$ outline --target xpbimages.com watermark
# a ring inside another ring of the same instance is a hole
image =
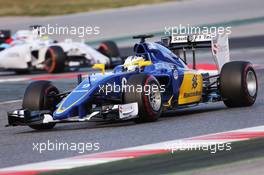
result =
[[[132,92],[136,92],[140,93],[144,92],[146,96],[147,95],[150,95],[151,92],[157,92],[159,91],[161,93],[165,92],[165,85],[160,85],[160,86],[156,84],[149,85],[145,85],[143,86],[138,84],[136,85],[131,85],[127,84],[121,85],[117,84],[114,82],[113,84],[109,84],[99,85],[99,93],[105,93],[103,94],[108,95],[110,93],[115,93]]]
[[[73,142],[61,142],[56,140],[54,141],[48,140],[45,142],[33,142],[32,145],[33,152],[37,152],[41,154],[48,151],[49,152],[57,151],[76,152],[80,154],[82,154],[87,152],[96,151],[100,150],[100,144],[97,142],[93,143],[89,142],[77,142],[79,143]]]
[[[92,35],[99,35],[100,33],[100,27],[98,26],[68,26],[66,25],[64,26],[56,24],[54,25],[48,24],[44,26],[38,26],[33,29],[33,33],[34,32],[42,37],[43,36],[50,35],[48,36],[55,35],[68,35],[77,37],[81,38],[85,38]]]
[[[166,143],[164,146],[165,151],[166,150],[169,150],[172,154],[177,151],[208,151],[212,154],[214,154],[218,152],[225,151],[231,151],[232,147],[230,142],[228,143],[215,143],[197,142],[198,143],[193,142],[181,141],[176,141],[178,142],[170,143],[171,144]]]
[[[164,31],[164,33],[166,36],[171,35],[195,35],[193,34],[209,35],[209,34],[213,37],[224,34],[229,35],[232,33],[231,28],[231,26],[223,27],[225,26],[193,26],[189,24],[185,25],[180,24],[177,26],[165,26]]]

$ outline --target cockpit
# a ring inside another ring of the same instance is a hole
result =
[[[143,57],[145,61],[151,61],[154,63],[161,62],[165,62],[175,64],[181,67],[185,67],[185,65],[183,61],[170,50],[167,48],[158,43],[139,43],[141,44],[136,44],[134,47],[134,52],[136,56]]]
[[[133,38],[139,38],[141,39],[140,43],[135,44],[133,49],[134,53],[134,56],[129,56],[125,61],[124,65],[121,67],[125,68],[125,70],[129,71],[133,71],[137,69],[140,62],[150,62],[151,64],[162,63],[174,64],[178,67],[185,68],[186,66],[184,62],[170,50],[167,48],[158,43],[150,42],[145,42],[145,38],[150,37],[148,36],[142,35],[144,36],[137,36]],[[119,68],[115,69],[118,70]]]
[[[142,44],[141,43],[139,44],[135,44],[134,49],[133,48],[135,55],[136,56],[144,58],[145,61],[151,61],[151,59],[149,55],[146,43]]]

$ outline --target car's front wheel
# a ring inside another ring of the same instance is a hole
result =
[[[23,100],[22,107],[31,111],[48,110],[52,112],[54,111],[57,103],[56,97],[55,97],[59,92],[57,88],[53,85],[52,85],[50,81],[35,81],[30,84],[27,88],[25,92]],[[39,124],[29,125],[29,127],[30,127],[37,130],[41,130],[52,129],[55,125],[55,123],[49,123],[45,124]]]
[[[136,123],[149,122],[157,121],[161,114],[162,110],[162,95],[160,89],[160,85],[156,78],[151,75],[143,74],[138,74],[132,76],[128,79],[124,94],[124,103],[131,103],[136,102],[138,103],[139,115],[135,120]],[[135,88],[130,88],[133,87]]]

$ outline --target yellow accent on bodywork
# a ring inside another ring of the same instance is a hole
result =
[[[147,66],[152,65],[152,62],[150,61],[142,61],[137,64],[141,67],[143,67]]]
[[[90,92],[88,90],[86,93],[82,95],[79,99],[74,102],[66,108],[64,109],[62,109],[62,106],[67,99],[70,95],[67,96],[62,102],[59,106],[57,110],[56,111],[56,112],[61,113],[67,110],[77,103],[78,102]]]
[[[179,105],[184,104],[186,104],[198,102],[201,100],[202,94],[203,84],[203,80],[202,75],[195,72],[186,72],[184,75],[183,81],[181,85],[179,94],[178,103]]]
[[[167,104],[163,105],[166,107],[170,107],[171,106],[171,102],[174,96],[172,95],[168,101]]]
[[[124,64],[125,67],[132,66],[136,66],[143,67],[147,66],[152,65],[152,62],[150,61],[146,61],[138,60],[134,62],[129,64]]]
[[[49,36],[48,35],[44,35],[40,38],[44,40],[49,40]]]
[[[105,64],[93,64],[95,65],[91,68],[96,69],[100,69],[101,70],[103,75],[105,74]]]

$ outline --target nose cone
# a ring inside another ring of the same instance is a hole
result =
[[[30,52],[25,49],[21,46],[17,47],[13,47],[5,49],[4,50],[0,52],[0,66],[1,68],[10,69],[27,69],[28,67],[27,60],[26,62],[25,58],[29,58],[31,57]]]
[[[90,78],[85,79],[82,83],[77,86],[66,98],[62,100],[62,101],[58,106],[57,110],[55,111],[53,115],[55,119],[64,119],[70,117],[79,115],[79,116],[83,116],[83,112],[82,115],[80,113],[79,108],[84,108],[88,102],[92,99],[94,93],[100,84],[103,77],[102,75],[99,76],[90,76]]]
[[[82,89],[78,88],[74,89],[59,105],[59,106],[55,112],[54,113],[54,117],[57,118],[66,118],[71,116],[74,115],[73,112],[78,106],[86,102],[89,97],[90,91],[90,84],[87,84],[81,83],[82,87],[84,86],[86,87]]]

